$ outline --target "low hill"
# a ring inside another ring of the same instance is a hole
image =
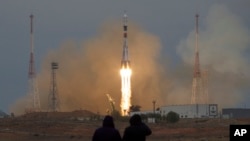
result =
[[[0,111],[0,117],[4,117],[8,115],[7,114],[1,110]]]

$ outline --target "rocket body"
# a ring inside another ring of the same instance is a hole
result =
[[[123,33],[124,31],[123,37],[123,41],[124,39],[123,44],[123,51],[122,55],[121,66],[126,68],[129,67],[130,67],[130,63],[128,53],[128,48],[127,33],[127,28],[128,30],[127,23],[127,16],[128,15],[124,14],[123,19]]]

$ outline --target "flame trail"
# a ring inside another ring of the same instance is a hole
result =
[[[121,86],[122,86],[121,90],[122,94],[121,103],[121,112],[123,116],[128,115],[129,109],[131,105],[131,100],[130,102],[131,94],[131,79],[132,69],[131,71],[130,67],[124,67],[124,66],[120,69],[121,81]]]

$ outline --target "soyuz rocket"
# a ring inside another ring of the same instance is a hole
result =
[[[121,101],[121,111],[123,116],[128,115],[129,109],[131,105],[131,80],[130,80],[132,71],[131,73],[130,63],[128,55],[128,49],[127,32],[127,28],[128,30],[127,23],[127,17],[126,12],[123,17],[123,48],[122,53],[121,68],[120,72],[121,76],[121,90],[122,94]]]
[[[123,18],[123,33],[124,31],[123,36],[123,41],[124,39],[123,44],[123,50],[122,54],[121,67],[124,68],[130,68],[130,62],[128,58],[129,58],[128,55],[128,48],[127,33],[128,28],[127,24],[128,20],[127,22],[127,17],[126,13],[124,13]]]

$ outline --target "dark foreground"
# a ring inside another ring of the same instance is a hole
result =
[[[10,118],[6,118],[0,119],[0,141],[91,141],[92,134],[94,133],[95,129],[99,127],[103,122],[86,111],[75,111],[77,112],[65,113],[34,113],[18,117]],[[152,135],[147,138],[147,141],[229,141],[229,124],[250,124],[250,119],[181,119],[178,123],[173,124],[164,122],[154,123],[147,123],[152,130]],[[128,122],[124,121],[119,121],[115,120],[116,129],[118,128],[122,136],[125,127],[128,126]]]

